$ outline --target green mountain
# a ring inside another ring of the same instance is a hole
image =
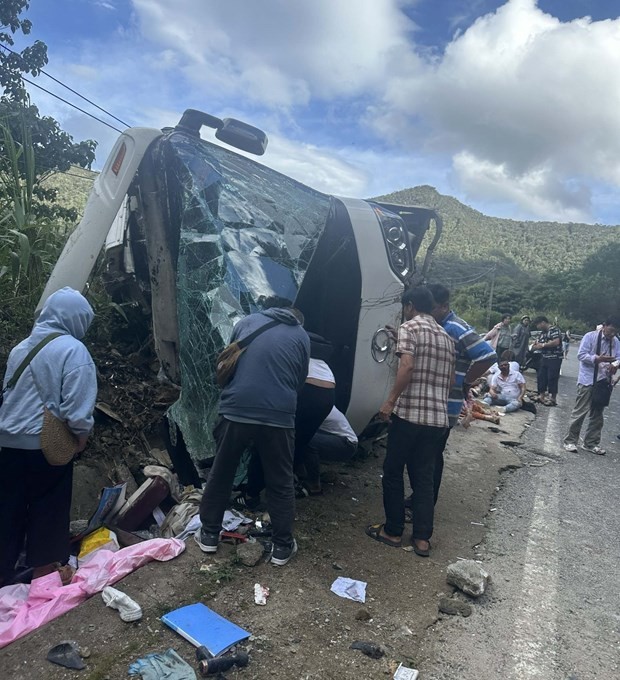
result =
[[[58,191],[57,202],[65,208],[75,208],[79,216],[81,217],[89,194],[95,180],[99,173],[78,167],[73,166],[66,172],[59,172],[51,175],[45,178],[42,183],[42,187],[55,189]]]
[[[607,226],[572,223],[521,221],[487,216],[452,197],[440,194],[433,186],[423,185],[391,193],[377,198],[395,203],[423,205],[437,210],[444,220],[444,233],[435,252],[436,266],[442,269],[441,262],[478,261],[482,267],[485,263],[498,262],[498,269],[509,276],[519,270],[535,275],[540,275],[552,269],[565,271],[577,268],[591,255],[608,244],[620,242],[620,226]]]

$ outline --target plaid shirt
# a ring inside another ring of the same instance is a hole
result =
[[[414,356],[414,366],[410,384],[401,394],[393,412],[399,417],[415,424],[444,428],[448,428],[448,397],[454,375],[455,359],[455,346],[453,340],[429,314],[420,314],[400,326],[398,335],[397,356],[408,354]]]

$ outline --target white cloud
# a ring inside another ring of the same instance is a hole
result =
[[[374,122],[378,130],[394,139],[407,139],[412,147],[453,153],[455,175],[474,196],[505,200],[508,196],[529,214],[556,219],[564,215],[587,216],[591,209],[589,191],[574,185],[576,176],[589,183],[601,181],[620,185],[620,49],[620,19],[594,22],[587,18],[564,23],[540,10],[534,0],[512,0],[493,13],[480,18],[450,43],[441,59],[428,65],[423,74],[400,76],[389,83],[383,103]]]

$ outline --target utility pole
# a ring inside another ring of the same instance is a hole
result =
[[[491,275],[491,282],[489,298],[487,313],[487,317],[486,321],[487,329],[490,325],[490,321],[493,302],[494,290],[495,284],[497,263],[495,263],[492,270]]]

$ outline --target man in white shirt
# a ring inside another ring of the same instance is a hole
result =
[[[490,382],[490,391],[484,400],[488,405],[505,407],[505,413],[513,412],[521,408],[526,387],[525,380],[521,373],[517,371],[511,370],[510,362],[506,360],[501,360],[499,364],[499,373],[493,375]]]

